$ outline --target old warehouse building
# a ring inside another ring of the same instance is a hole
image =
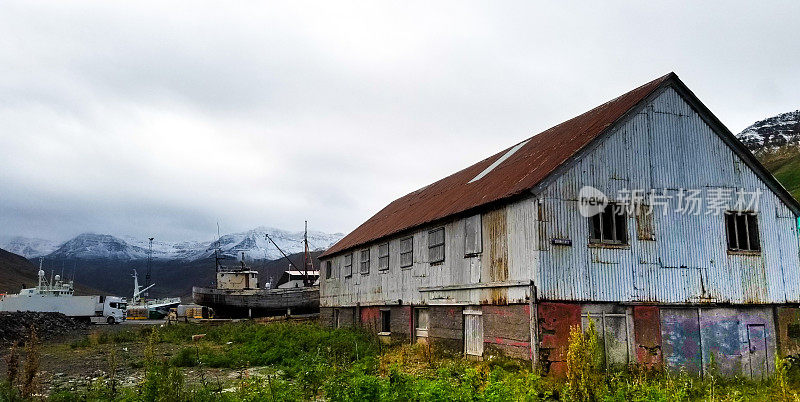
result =
[[[364,325],[384,336],[457,349],[475,357],[497,352],[532,360],[551,373],[563,372],[569,329],[593,316],[602,337],[607,365],[636,363],[682,369],[701,375],[712,362],[721,372],[761,378],[773,369],[775,353],[791,354],[800,351],[800,265],[796,224],[800,206],[675,75],[670,73],[449,176],[392,202],[323,254],[321,278],[321,316],[330,326]],[[599,190],[608,200],[586,190],[585,185]],[[600,206],[588,205],[594,195]]]

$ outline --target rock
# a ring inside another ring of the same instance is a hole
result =
[[[32,327],[36,329],[37,336],[41,340],[46,340],[51,339],[68,332],[79,329],[86,328],[89,324],[74,320],[60,313],[22,312],[0,312],[0,345],[9,345],[15,342],[23,343],[28,336]]]

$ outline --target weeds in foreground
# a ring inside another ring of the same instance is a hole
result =
[[[52,400],[197,401],[289,401],[312,400],[347,401],[531,401],[550,400],[573,401],[600,400],[604,401],[797,400],[800,371],[790,359],[783,363],[772,382],[757,383],[736,379],[701,380],[687,375],[633,368],[624,372],[603,371],[596,331],[573,331],[568,358],[570,373],[566,381],[541,377],[526,363],[507,358],[494,358],[479,362],[468,362],[459,356],[435,353],[436,347],[421,345],[395,345],[379,347],[377,341],[363,331],[342,329],[330,330],[312,324],[276,323],[265,325],[250,323],[232,323],[218,326],[180,325],[150,330],[146,333],[145,356],[141,364],[144,376],[138,386],[113,388],[114,371],[110,369],[108,378],[97,380],[89,390],[59,393],[51,396]],[[209,367],[223,367],[237,370],[239,374],[235,380],[207,380],[204,371]],[[171,356],[158,355],[156,346],[161,343],[179,344],[178,352]],[[200,383],[188,383],[184,376],[183,367],[201,374]],[[202,332],[208,334],[201,342],[191,342],[191,335]],[[109,355],[109,367],[114,366]]]
[[[32,397],[38,389],[38,376],[40,368],[40,346],[38,336],[35,327],[31,327],[28,338],[25,343],[25,361],[22,367],[21,390],[21,396],[24,398]]]
[[[603,353],[593,319],[589,317],[588,329],[583,330],[578,326],[572,328],[569,337],[569,344],[566,361],[567,367],[567,382],[566,393],[570,399],[582,402],[596,400],[604,393],[601,368]]]

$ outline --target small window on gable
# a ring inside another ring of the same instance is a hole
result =
[[[332,278],[332,262],[329,260],[325,262],[325,275],[326,279],[328,279]]]
[[[730,211],[725,213],[726,231],[727,242],[729,251],[744,251],[755,252],[760,251],[759,232],[758,228],[757,215],[752,212],[740,212]]]
[[[593,216],[589,217],[589,244],[628,245],[627,226],[627,215],[625,206],[617,204],[608,204],[601,212]]]
[[[381,310],[380,312],[381,326],[381,332],[385,334],[387,334],[391,332],[391,311],[389,310]]]
[[[353,254],[354,253],[350,253],[344,256],[344,276],[346,277],[350,277],[352,276]]]
[[[378,245],[378,270],[384,271],[389,269],[389,242]]]
[[[360,252],[360,274],[365,275],[369,274],[370,270],[370,251],[369,249],[365,249]]]
[[[444,226],[440,228],[428,231],[429,263],[436,263],[441,262],[445,260],[445,231]]]
[[[400,267],[403,268],[411,267],[413,264],[413,236],[409,236],[400,240],[399,245],[400,252],[399,255]]]
[[[654,215],[650,206],[646,204],[639,204],[637,209],[635,218],[636,222],[637,240],[655,240],[654,223]]]
[[[464,223],[465,233],[464,237],[465,243],[465,256],[471,256],[479,254],[482,250],[481,227],[481,215],[479,214],[464,219]]]

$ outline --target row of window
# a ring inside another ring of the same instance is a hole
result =
[[[626,208],[616,204],[608,204],[603,211],[589,218],[589,243],[600,245],[629,245]],[[729,211],[724,214],[728,250],[736,252],[760,252],[757,215],[752,212]],[[432,265],[445,261],[445,228],[442,227],[428,231],[428,260]],[[481,252],[480,227],[480,216],[476,215],[477,221],[472,217],[465,220],[465,255],[475,255]],[[399,260],[401,269],[413,266],[413,235],[399,240]],[[389,242],[378,245],[378,271],[385,271],[389,269]],[[363,275],[370,274],[370,248],[359,251],[359,272]],[[353,272],[353,252],[344,256],[344,277],[351,277]],[[332,277],[332,261],[326,261],[325,276],[328,279]]]
[[[439,263],[444,261],[445,257],[445,227],[441,227],[428,232],[428,241],[429,263]],[[401,268],[410,268],[413,264],[413,236],[409,236],[401,239],[400,238],[398,255]],[[378,244],[378,271],[385,271],[389,269],[389,242]],[[359,272],[363,275],[369,275],[371,266],[370,249],[365,249],[358,252],[359,260]],[[343,273],[344,277],[350,277],[353,273],[353,263],[354,253],[349,253],[344,256]],[[332,263],[329,259],[325,266],[325,276],[327,280],[333,276],[332,268]]]
[[[429,325],[429,311],[427,307],[415,307],[413,315],[415,335],[425,337],[427,333]],[[389,334],[391,331],[391,309],[382,309],[380,312],[380,332],[384,334]],[[334,323],[337,328],[341,327],[341,309],[334,309]],[[353,321],[357,319],[354,314]]]
[[[627,209],[617,204],[609,204],[599,213],[589,218],[589,244],[629,245],[627,226]],[[724,214],[726,239],[729,251],[740,252],[760,252],[759,232],[756,212],[729,211]]]

